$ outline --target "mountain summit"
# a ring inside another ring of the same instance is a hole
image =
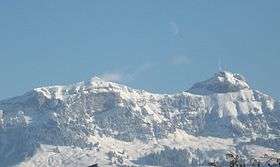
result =
[[[225,71],[221,71],[217,73],[216,72],[215,76],[205,81],[194,84],[188,91],[188,92],[196,94],[204,94],[219,93],[236,92],[244,89],[248,89],[250,88],[245,79],[242,75]]]
[[[245,160],[253,156],[259,156],[262,152],[271,155],[277,155],[280,150],[280,103],[271,97],[256,90],[252,90],[241,75],[223,71],[208,80],[196,84],[187,91],[171,95],[163,94],[155,94],[140,90],[133,89],[123,85],[104,81],[98,78],[94,78],[86,82],[63,86],[52,86],[37,88],[21,96],[1,101],[0,102],[0,166],[18,166],[22,167],[43,166],[88,166],[97,163],[101,166],[194,166],[206,164],[210,160],[224,161],[224,154],[231,152],[240,154]]]

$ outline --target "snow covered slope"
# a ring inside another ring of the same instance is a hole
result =
[[[245,158],[254,155],[258,155],[265,150],[269,154],[277,154],[280,150],[280,103],[269,96],[250,88],[244,77],[238,74],[222,71],[207,80],[196,84],[187,91],[172,95],[151,93],[141,90],[137,90],[118,84],[104,81],[95,77],[88,81],[66,86],[54,86],[37,88],[21,96],[5,100],[0,102],[0,166],[86,166],[97,163],[103,166],[185,166],[201,164],[205,164],[210,160],[224,160],[224,154],[230,151],[242,154]]]

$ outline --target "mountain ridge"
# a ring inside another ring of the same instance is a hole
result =
[[[23,95],[0,102],[0,152],[3,153],[11,148],[17,151],[12,151],[9,157],[0,156],[0,160],[7,166],[19,164],[23,166],[27,163],[30,167],[40,160],[33,158],[44,153],[47,159],[41,162],[48,166],[52,166],[43,148],[57,147],[62,150],[68,150],[77,151],[76,147],[80,149],[81,154],[85,153],[88,148],[93,151],[87,154],[94,154],[104,160],[98,160],[103,163],[109,165],[155,165],[156,161],[151,162],[150,156],[157,156],[161,158],[172,153],[177,154],[186,153],[195,155],[183,159],[184,163],[193,164],[199,159],[223,159],[222,153],[226,152],[228,148],[235,152],[239,152],[247,156],[246,147],[252,145],[256,148],[275,149],[274,153],[280,150],[277,145],[280,131],[280,117],[279,102],[267,95],[251,89],[243,76],[222,70],[208,80],[197,83],[187,91],[174,94],[156,94],[131,88],[123,85],[94,78],[87,81],[65,86],[53,86],[36,88]],[[121,155],[116,150],[120,148],[131,149],[129,145],[147,147],[144,154],[130,150]],[[195,143],[191,140],[204,140],[210,145],[206,148],[197,147]],[[177,150],[170,150],[173,140],[177,142]],[[218,141],[224,143],[223,151],[218,151]],[[114,146],[102,141],[117,143],[111,153],[108,149]],[[161,155],[156,154],[150,147],[155,147],[155,150],[164,151]],[[52,165],[67,166],[62,162],[57,162]],[[206,150],[217,153],[213,158]],[[16,143],[21,143],[17,147],[11,146]],[[194,148],[201,149],[198,154]],[[82,159],[81,164],[89,161]],[[115,159],[122,158],[122,163]],[[21,140],[29,142],[23,144]],[[19,159],[13,163],[12,159]],[[194,143],[189,145],[183,142]]]

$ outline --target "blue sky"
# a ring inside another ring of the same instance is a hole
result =
[[[209,78],[218,70],[219,60],[223,69],[243,74],[247,79],[252,87],[270,94],[279,99],[280,95],[280,79],[279,75],[280,57],[280,0],[266,0],[237,0],[233,1],[215,0],[178,0],[174,1],[166,0],[153,1],[147,0],[136,1],[130,0],[115,1],[93,0],[74,1],[64,0],[56,1],[52,0],[44,1],[33,0],[25,1],[18,0],[6,1],[2,0],[0,6],[0,99],[19,95],[36,87],[57,84],[67,84],[88,79],[96,75],[137,88],[160,93],[168,93],[179,92],[187,89],[195,82]]]

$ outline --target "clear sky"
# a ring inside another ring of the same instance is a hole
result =
[[[236,0],[232,1],[218,0],[159,0],[155,1],[147,0],[123,0],[119,1],[113,0],[84,0],[80,1],[66,0],[51,0],[45,1],[31,0],[27,1],[17,0],[1,0],[0,6],[0,99],[21,95],[35,87],[58,84],[68,84],[88,79],[95,75],[137,88],[159,93],[168,93],[179,92],[187,89],[195,82],[210,78],[218,69],[219,60],[223,69],[243,74],[247,79],[252,87],[270,94],[279,99],[280,95],[280,5],[280,0]]]

